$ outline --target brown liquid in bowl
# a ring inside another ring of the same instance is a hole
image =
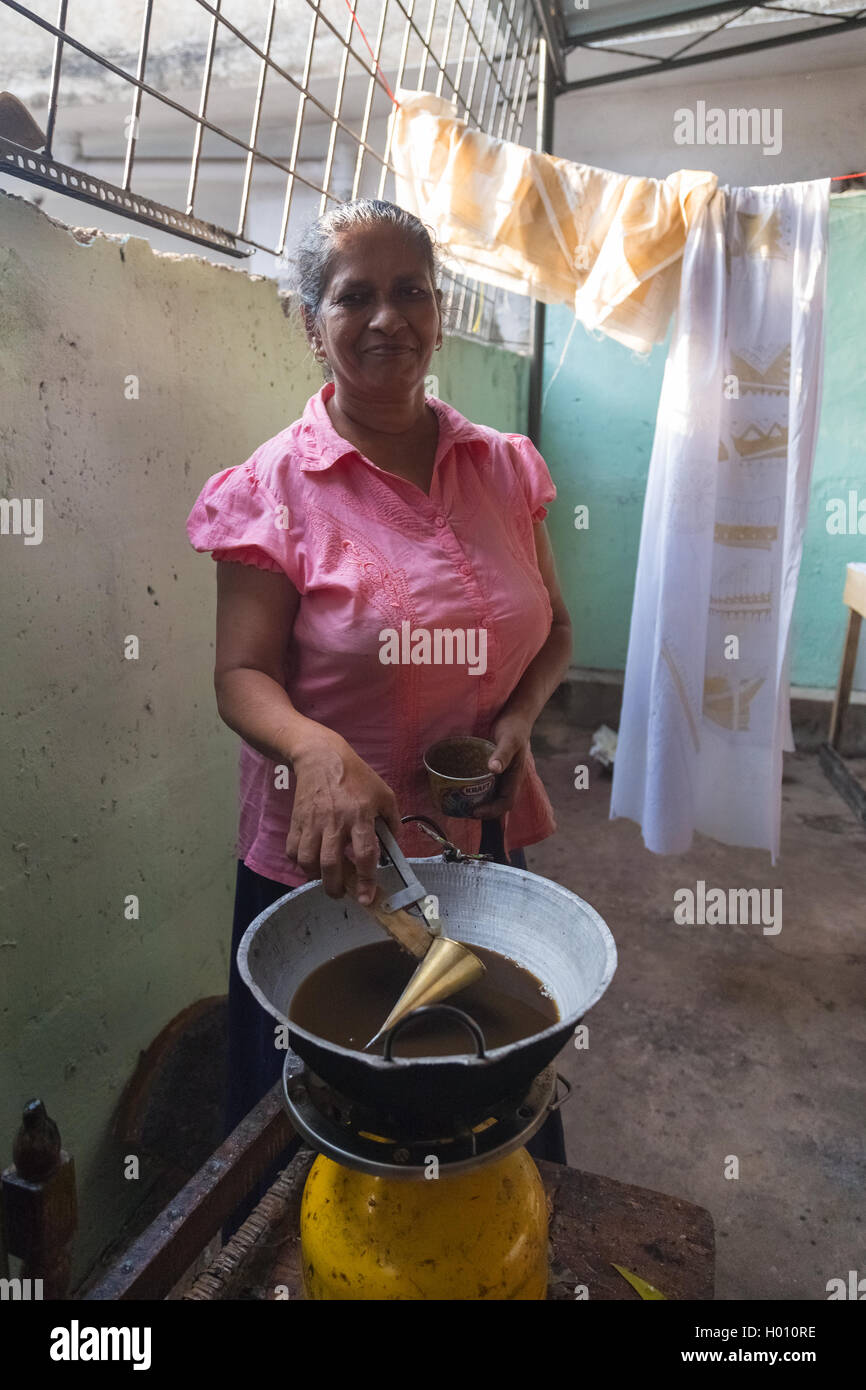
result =
[[[361,1050],[382,1025],[417,967],[417,962],[390,939],[352,949],[317,967],[296,990],[289,1007],[289,1019],[314,1035],[342,1046]],[[485,976],[445,1001],[469,1014],[482,1029],[487,1050],[507,1045],[547,1029],[559,1020],[559,1011],[540,980],[532,973],[497,952],[473,945],[472,949],[486,967]],[[402,1030],[394,1046],[394,1056],[440,1056],[477,1051],[472,1034],[445,1014],[411,1020]],[[370,1049],[370,1055],[382,1054],[384,1039]]]

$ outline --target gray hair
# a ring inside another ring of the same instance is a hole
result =
[[[311,325],[317,318],[326,289],[333,273],[337,250],[337,240],[341,233],[361,227],[393,226],[401,231],[414,242],[424,256],[433,286],[437,285],[440,268],[433,239],[427,227],[413,214],[389,202],[376,199],[359,199],[338,204],[308,227],[295,253],[295,289],[306,319]]]

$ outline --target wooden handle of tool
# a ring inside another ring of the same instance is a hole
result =
[[[402,947],[419,960],[425,956],[433,939],[429,931],[415,918],[404,909],[393,911],[386,911],[382,905],[387,896],[377,884],[375,897],[371,903],[361,904],[398,943]],[[350,860],[344,864],[344,879],[347,891],[353,898],[356,894],[357,876],[355,868]]]

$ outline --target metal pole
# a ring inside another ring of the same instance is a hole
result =
[[[845,33],[866,27],[866,19],[856,17],[849,19],[827,14],[826,18],[836,21],[821,27],[747,43],[714,49],[701,53],[695,52],[686,57],[666,59],[658,58],[647,64],[594,77],[565,83],[559,89],[560,93],[582,90],[629,80],[651,74],[676,71],[692,66],[713,62],[796,43],[817,40],[826,35]]]
[[[52,153],[56,116],[57,100],[64,43],[61,34],[65,33],[67,13],[68,0],[59,0],[59,6],[57,24],[57,32],[52,65],[51,83],[46,128],[46,138],[44,147],[45,157],[50,158]]]
[[[532,334],[532,351],[529,382],[528,426],[527,431],[529,437],[538,448],[540,441],[545,327],[546,321],[546,305],[536,300],[533,311]],[[539,57],[536,114],[536,148],[538,152],[553,153],[554,97],[551,66],[545,38],[540,38],[539,43]]]
[[[130,188],[133,166],[138,136],[138,129],[141,109],[142,91],[141,86],[135,86],[134,90],[132,111],[129,120],[129,128],[122,180],[122,188],[127,192]],[[144,80],[146,69],[153,0],[146,0],[141,32],[137,72],[137,76],[140,82]]]

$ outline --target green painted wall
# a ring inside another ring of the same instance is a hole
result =
[[[528,410],[529,359],[501,349],[458,338],[446,339],[441,353],[434,354],[431,368],[439,377],[439,395],[468,418],[506,432],[525,433]]]
[[[838,498],[847,499],[849,490],[856,490],[861,501],[866,501],[866,192],[831,198],[824,381],[822,411],[812,484],[810,510],[793,621],[793,681],[804,685],[836,687],[848,611],[841,602],[846,563],[866,560],[866,534],[837,536],[827,534],[827,501]],[[866,689],[866,643],[862,641],[855,676],[855,688]]]
[[[578,666],[621,671],[625,663],[644,494],[667,347],[660,344],[645,360],[606,338],[595,339],[577,323],[558,377],[552,380],[574,321],[567,308],[548,310],[545,352],[545,392],[541,446],[560,493],[549,520],[560,574],[576,629],[575,662]],[[860,499],[866,499],[866,193],[831,198],[823,408],[812,483],[812,498],[793,622],[792,684],[833,688],[837,678],[847,612],[841,602],[846,562],[866,560],[866,535],[833,537],[826,531],[827,501],[857,488]],[[574,530],[574,506],[581,503],[590,507],[590,530]],[[866,646],[863,642],[855,680],[856,689],[866,689]]]

